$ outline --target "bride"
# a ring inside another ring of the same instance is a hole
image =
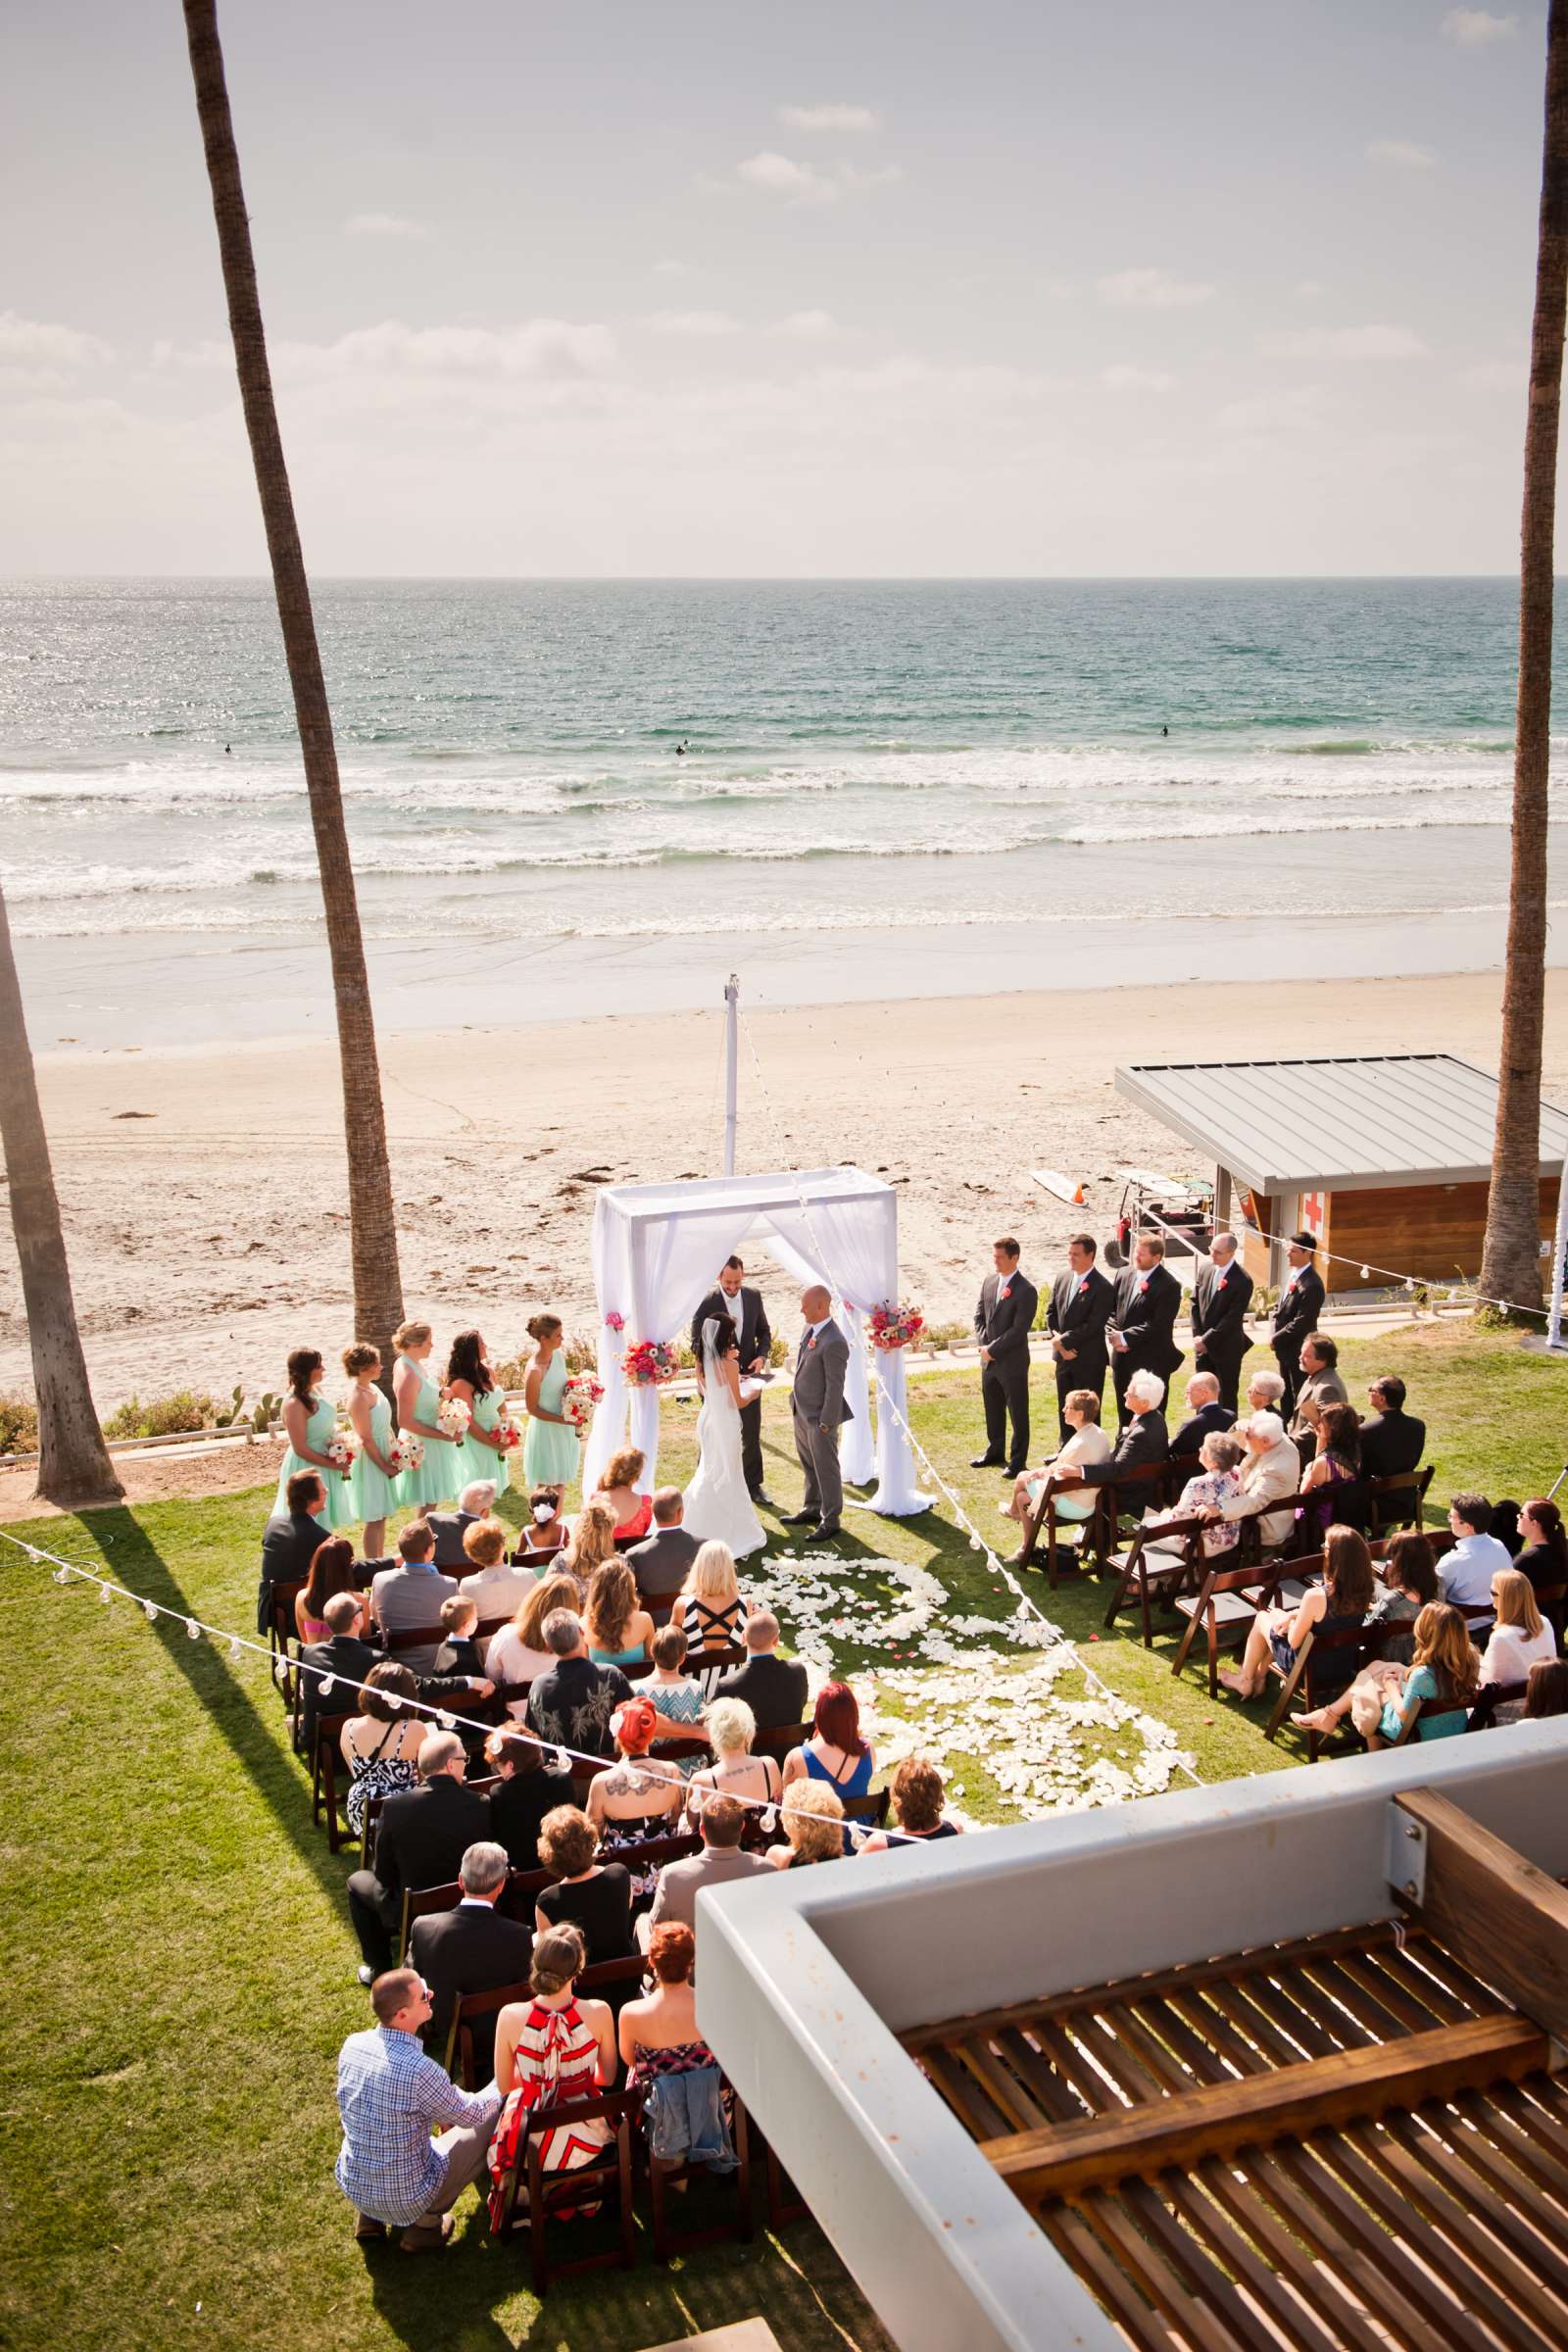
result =
[[[753,1507],[743,1474],[738,1331],[730,1318],[709,1317],[702,1327],[704,1402],[697,1422],[701,1463],[686,1492],[683,1526],[698,1542],[722,1541],[737,1559],[763,1547],[768,1538]]]

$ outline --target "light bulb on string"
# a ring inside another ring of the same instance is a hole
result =
[[[60,1586],[67,1586],[71,1580],[71,1572],[69,1568],[63,1565],[55,1571],[54,1581]]]
[[[159,1612],[156,1604],[150,1601],[143,1601],[144,1613],[149,1623],[155,1623]]]
[[[776,1810],[772,1805],[768,1805],[762,1813],[760,1819],[760,1827],[764,1833],[771,1834],[777,1826],[777,1815]]]
[[[243,1646],[241,1641],[237,1638],[231,1638],[229,1644],[229,1656],[232,1661],[239,1662],[243,1657]]]
[[[318,1696],[325,1697],[330,1694],[335,1686],[335,1677],[329,1674],[320,1680]]]
[[[441,1730],[449,1732],[455,1728],[456,1718],[452,1713],[443,1710],[438,1712],[436,1720]]]
[[[202,1628],[198,1621],[193,1618],[188,1618],[185,1622],[185,1629],[188,1639],[194,1642],[201,1640]]]
[[[565,1748],[558,1746],[554,1751],[553,1760],[553,1768],[560,1773],[569,1773],[571,1760]]]
[[[112,1601],[113,1595],[112,1588],[106,1583],[101,1583],[98,1590],[98,1596],[101,1603],[107,1605]]]

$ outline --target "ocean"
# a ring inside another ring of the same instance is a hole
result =
[[[1505,905],[1517,590],[1507,579],[1305,581],[843,583],[319,582],[315,593],[366,929],[383,1018],[430,1026],[710,1002],[729,962],[764,1002],[1336,970],[1479,969],[1499,959]],[[324,960],[311,832],[270,590],[261,580],[21,582],[0,588],[0,864],[38,1044],[147,1042],[321,1026]]]

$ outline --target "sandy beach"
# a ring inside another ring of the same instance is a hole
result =
[[[1499,983],[1492,974],[1396,980],[1218,985],[913,1001],[754,1012],[742,1050],[739,1162],[743,1169],[857,1162],[900,1184],[904,1290],[937,1319],[967,1317],[997,1231],[1017,1230],[1031,1270],[1048,1270],[1079,1222],[1105,1231],[1126,1164],[1193,1170],[1176,1140],[1114,1094],[1114,1066],[1132,1058],[1446,1049],[1494,1067]],[[93,1384],[100,1407],[179,1388],[279,1390],[287,1348],[306,1340],[334,1354],[351,1333],[344,1165],[335,1045],[315,1038],[166,1053],[39,1054],[39,1072]],[[407,1304],[447,1334],[475,1321],[500,1354],[518,1350],[527,1314],[545,1302],[591,1329],[590,1223],[596,1184],[716,1172],[722,1163],[720,1018],[690,1013],[384,1036],[381,1043]],[[8,1224],[0,1263],[0,1390],[30,1385],[18,1272]],[[1548,974],[1546,1094],[1568,1097],[1568,973]],[[1075,1212],[1029,1182],[1040,1164],[1086,1180],[1087,1207]],[[781,1277],[762,1277],[786,1326],[794,1307]]]

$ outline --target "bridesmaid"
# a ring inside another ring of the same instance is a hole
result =
[[[386,1520],[399,1498],[391,1453],[393,1443],[391,1406],[375,1386],[381,1371],[380,1351],[367,1343],[355,1343],[342,1352],[342,1365],[352,1384],[348,1399],[348,1417],[361,1445],[350,1475],[349,1489],[355,1511],[364,1524],[363,1557],[369,1562],[383,1558]]]
[[[525,1408],[528,1417],[522,1472],[529,1485],[548,1485],[563,1491],[577,1477],[579,1462],[579,1434],[562,1412],[562,1398],[567,1376],[562,1319],[548,1312],[531,1318],[525,1327],[537,1349],[528,1364],[525,1383]]]
[[[283,1404],[282,1417],[288,1444],[280,1470],[273,1516],[287,1512],[286,1489],[289,1478],[307,1466],[321,1472],[327,1501],[321,1517],[325,1527],[334,1530],[354,1524],[357,1515],[345,1472],[330,1460],[325,1449],[333,1439],[336,1417],[333,1406],[316,1387],[323,1372],[323,1357],[318,1349],[303,1348],[292,1350],[287,1359],[289,1393]]]
[[[441,1400],[439,1389],[427,1377],[423,1366],[432,1349],[432,1330],[428,1322],[413,1321],[404,1323],[392,1337],[399,1355],[394,1374],[394,1396],[400,1434],[417,1438],[423,1446],[423,1459],[418,1467],[403,1470],[398,1479],[398,1500],[405,1505],[448,1501],[456,1494],[458,1485],[457,1441],[441,1429],[436,1418]]]
[[[457,1491],[477,1480],[494,1482],[497,1499],[511,1485],[508,1453],[501,1448],[496,1433],[504,1397],[486,1358],[483,1337],[476,1329],[457,1334],[450,1350],[444,1392],[470,1406],[471,1418],[467,1432],[457,1447]]]

